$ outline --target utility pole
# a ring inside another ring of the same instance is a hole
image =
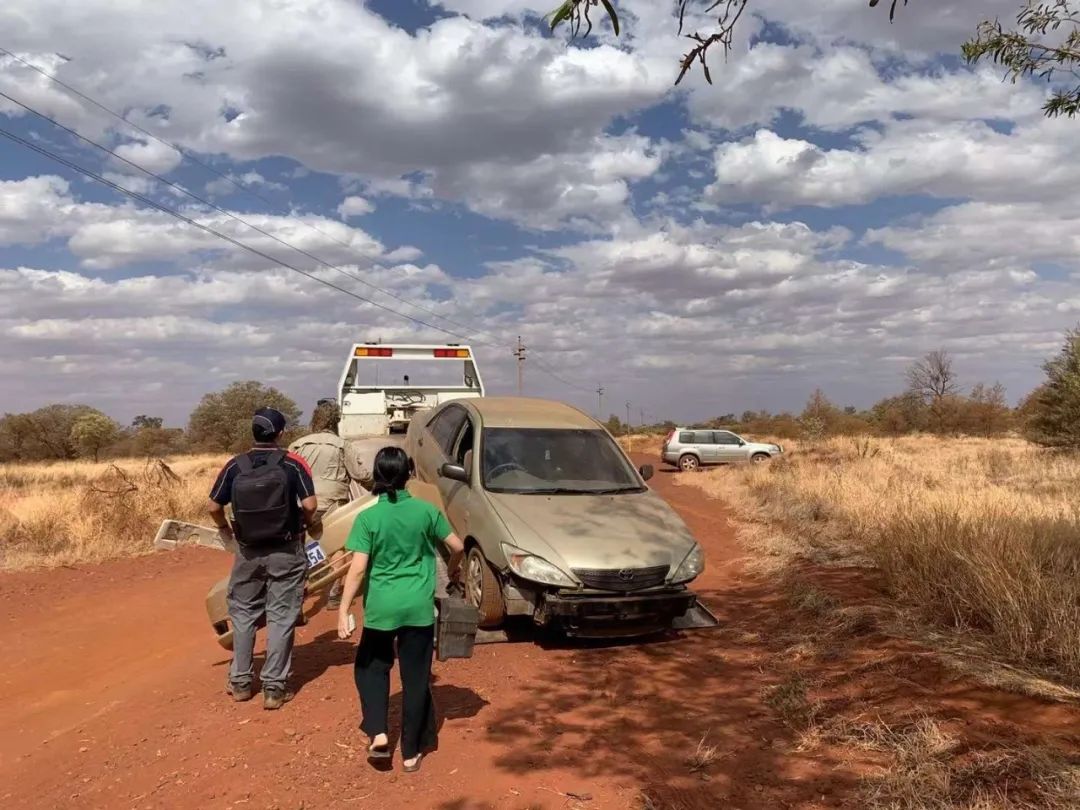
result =
[[[639,425],[644,426],[645,422],[645,412],[643,407],[639,411]]]
[[[597,419],[602,421],[603,403],[603,398],[605,391],[602,385],[598,385],[596,392],[598,396],[598,404]]]
[[[625,403],[627,416],[626,423],[626,430],[628,436],[630,433],[631,407],[631,403],[628,401]]]
[[[526,357],[526,347],[522,342],[521,336],[518,336],[516,349],[512,352],[517,359],[517,373],[518,377],[517,384],[517,390],[518,396],[523,396],[523,376],[524,364]]]

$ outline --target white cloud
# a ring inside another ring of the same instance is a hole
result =
[[[157,140],[152,140],[147,138],[120,144],[112,149],[119,157],[137,164],[155,174],[166,174],[179,166],[183,158],[181,153]],[[118,171],[131,171],[130,166],[118,160],[115,164]]]
[[[1042,121],[1019,127],[1006,134],[980,122],[941,124],[913,120],[888,123],[883,130],[865,129],[856,136],[857,149],[825,149],[802,139],[784,138],[769,130],[759,130],[747,140],[722,144],[714,153],[716,180],[707,190],[708,197],[719,202],[762,202],[774,209],[806,204],[828,206],[866,202],[885,195],[925,194],[943,197],[979,197],[1026,201],[1074,198],[1080,179],[1080,168],[1070,158],[1073,137],[1072,122]]]
[[[375,211],[375,206],[371,202],[364,198],[359,196],[347,196],[337,208],[338,215],[343,219],[363,216],[371,213]]]
[[[52,238],[65,238],[68,249],[90,269],[114,269],[135,263],[158,260],[180,260],[193,253],[207,251],[219,253],[226,263],[250,266],[252,262],[265,265],[266,260],[251,255],[213,235],[157,211],[127,205],[117,206],[80,202],[71,196],[68,184],[57,177],[47,176],[0,183],[0,244],[36,244]],[[328,218],[312,215],[277,216],[248,213],[235,215],[239,220],[225,214],[189,207],[181,209],[187,216],[260,252],[307,269],[317,269],[320,265],[292,248],[298,249],[331,264],[371,263],[385,256],[384,245],[364,231]],[[395,253],[392,258],[400,261],[420,255],[413,248]]]
[[[826,48],[759,43],[746,52],[734,53],[723,69],[723,89],[699,85],[689,94],[689,108],[698,121],[730,129],[769,124],[785,109],[798,111],[808,126],[829,130],[843,130],[868,121],[889,120],[896,116],[913,116],[925,122],[949,122],[983,118],[1030,120],[1040,117],[1044,94],[1033,86],[1003,83],[999,74],[991,69],[902,73],[885,82],[867,50],[853,47]]]
[[[545,154],[526,162],[484,162],[468,164],[440,173],[432,179],[432,189],[437,196],[460,197],[474,210],[496,218],[511,218],[533,227],[552,229],[569,220],[588,218],[607,227],[624,213],[630,194],[630,183],[653,175],[660,168],[661,156],[645,137],[624,136],[618,138],[604,137],[582,144],[579,152],[556,155]]]
[[[986,265],[1008,267],[1024,267],[1033,262],[1056,262],[1080,269],[1080,215],[1074,206],[1059,207],[1033,203],[973,202],[950,207],[916,222],[869,230],[865,238],[868,243],[877,243],[904,253],[913,260],[946,267]]]
[[[195,0],[194,4],[160,3],[135,15],[102,0],[93,0],[74,15],[68,2],[16,0],[0,10],[0,26],[10,35],[9,46],[38,56],[62,47],[72,60],[56,66],[58,74],[116,109],[132,109],[145,115],[165,102],[169,113],[153,117],[162,136],[191,148],[249,159],[288,153],[313,169],[391,177],[413,171],[436,170],[464,162],[526,160],[542,153],[574,152],[582,135],[597,135],[614,115],[628,113],[658,99],[669,88],[668,76],[653,75],[647,62],[613,47],[580,48],[513,27],[491,27],[461,18],[444,19],[412,36],[360,5],[339,0],[314,4],[309,0],[290,0],[269,12],[258,4],[228,10],[209,0]],[[209,61],[188,42],[205,42],[225,55]],[[303,43],[320,42],[314,51]],[[237,114],[227,121],[224,110]]]

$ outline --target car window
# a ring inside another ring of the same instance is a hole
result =
[[[482,433],[482,478],[485,487],[492,491],[530,494],[557,493],[588,494],[592,493],[639,492],[643,489],[635,471],[623,453],[606,432],[596,429],[555,429],[487,428]]]
[[[712,431],[703,431],[699,430],[694,432],[694,444],[703,444],[707,445],[715,443],[714,439],[714,435]]]
[[[692,432],[686,431],[679,434],[679,443],[684,444],[695,444],[695,434]]]
[[[454,463],[460,465],[464,465],[465,456],[467,452],[473,449],[474,432],[472,420],[467,417],[454,442],[454,450],[453,455]]]
[[[738,437],[731,433],[726,431],[717,431],[714,435],[714,443],[722,445],[739,445],[740,441]]]
[[[428,425],[428,430],[447,456],[451,455],[454,440],[467,415],[463,408],[456,406],[450,406],[440,413],[436,415]]]

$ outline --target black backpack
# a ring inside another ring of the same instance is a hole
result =
[[[236,462],[240,471],[233,481],[231,499],[238,542],[246,546],[266,546],[279,544],[292,538],[294,533],[291,518],[290,490],[288,476],[283,463],[287,455],[281,450],[274,450],[268,457],[263,465],[255,467],[249,454],[237,455]]]

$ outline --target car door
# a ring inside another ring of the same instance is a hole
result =
[[[717,463],[734,463],[744,460],[746,455],[743,448],[744,442],[737,436],[729,431],[715,431],[713,438]]]
[[[418,440],[417,458],[415,460],[418,476],[422,481],[438,485],[440,480],[438,473],[443,463],[449,460],[450,449],[467,415],[465,409],[458,405],[451,404],[437,411],[428,423]]]
[[[477,485],[474,460],[477,446],[474,422],[467,413],[451,441],[447,461],[453,464],[464,467],[470,474],[470,484],[440,477],[437,483],[447,516],[458,534],[465,537],[470,534],[469,523]]]
[[[692,432],[693,446],[696,449],[702,464],[713,464],[718,463],[717,449],[713,440],[713,432],[706,430],[696,430]]]

